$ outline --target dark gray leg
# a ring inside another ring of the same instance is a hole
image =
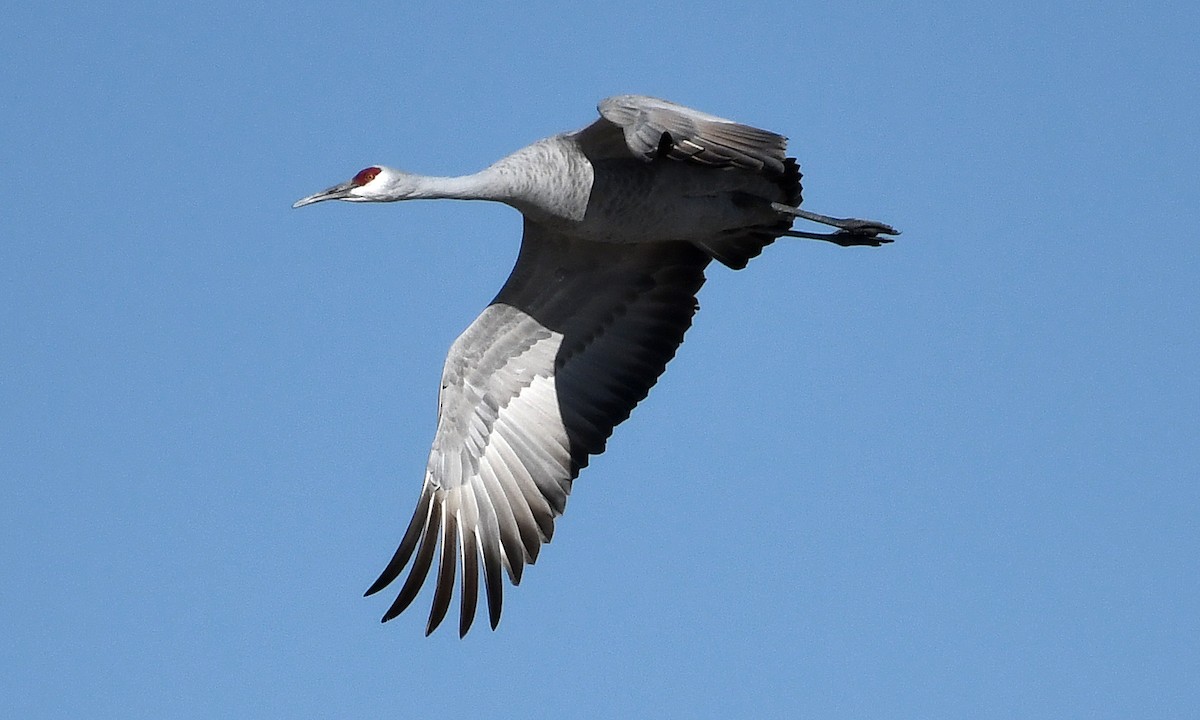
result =
[[[836,218],[795,208],[779,203],[772,203],[772,209],[798,218],[838,228],[840,232],[832,233],[814,233],[790,230],[783,234],[788,236],[828,241],[843,246],[878,246],[894,241],[893,237],[880,237],[880,235],[900,235],[899,231],[888,225],[880,222],[853,218]]]

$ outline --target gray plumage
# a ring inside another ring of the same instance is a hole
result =
[[[481,566],[492,628],[500,621],[503,572],[515,586],[553,534],[555,517],[563,513],[572,484],[590,456],[602,452],[614,427],[644,398],[678,348],[698,306],[695,299],[711,259],[739,269],[779,236],[816,238],[844,245],[878,246],[898,232],[883,223],[827,217],[802,210],[799,166],[786,155],[786,138],[658,99],[624,94],[599,103],[600,119],[582,130],[541,140],[472,175],[450,178],[417,176],[381,166],[366,168],[349,181],[298,201],[296,207],[324,200],[385,201],[425,198],[483,199],[508,203],[526,216],[517,265],[497,297],[452,345],[443,372],[436,432],[417,509],[394,556],[367,594],[381,590],[410,568],[396,599],[382,619],[389,620],[411,605],[437,559],[434,595],[426,632],[432,632],[446,616],[460,568],[460,636],[471,627],[477,604]],[[836,227],[838,232],[822,234],[791,230],[796,217]]]

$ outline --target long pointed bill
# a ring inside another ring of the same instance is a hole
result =
[[[297,208],[307,205],[326,200],[345,199],[350,197],[350,191],[356,186],[351,182],[344,182],[317,193],[303,198],[295,202],[292,207]]]

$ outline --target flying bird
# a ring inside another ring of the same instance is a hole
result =
[[[380,591],[411,567],[384,623],[410,606],[438,558],[427,636],[441,624],[450,606],[457,573],[461,570],[459,634],[465,636],[475,617],[481,567],[491,627],[496,629],[502,609],[502,569],[514,586],[553,535],[555,519],[564,512],[573,481],[592,456],[602,452],[611,433],[645,397],[679,347],[698,307],[696,296],[711,260],[738,270],[780,236],[816,239],[844,246],[881,246],[899,231],[881,222],[831,217],[801,210],[801,174],[796,159],[786,156],[786,137],[655,98],[626,94],[601,101],[598,119],[581,130],[555,135],[525,147],[474,174],[456,177],[419,176],[381,165],[366,167],[347,181],[296,201],[295,208],[327,200],[371,202],[445,198],[502,202],[524,216],[523,238],[514,269],[494,300],[451,346],[442,374],[437,427],[415,513],[393,557],[366,595]],[[791,229],[796,218],[832,227],[834,232],[816,233]]]

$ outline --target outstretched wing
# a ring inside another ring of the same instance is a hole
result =
[[[630,154],[647,161],[663,156],[718,167],[734,166],[754,171],[764,171],[772,175],[783,174],[785,167],[787,137],[749,126],[660,99],[636,95],[621,95],[602,100],[598,107],[602,119],[580,132],[581,137],[602,140],[604,135],[618,130]]]
[[[391,562],[366,594],[377,592],[397,578],[412,559],[412,566],[396,600],[384,616],[384,622],[406,609],[421,589],[437,554],[439,563],[427,634],[437,627],[448,612],[457,568],[461,561],[460,635],[467,633],[475,614],[481,563],[492,628],[498,624],[502,603],[501,567],[516,586],[525,565],[534,563],[542,544],[551,540],[555,518],[564,511],[573,480],[591,455],[601,452],[614,427],[644,398],[675,353],[697,308],[695,294],[703,283],[709,256],[688,243],[621,245],[577,242],[555,235],[527,220],[520,254],[513,272],[497,297],[452,346],[443,373],[437,429],[417,510]]]

